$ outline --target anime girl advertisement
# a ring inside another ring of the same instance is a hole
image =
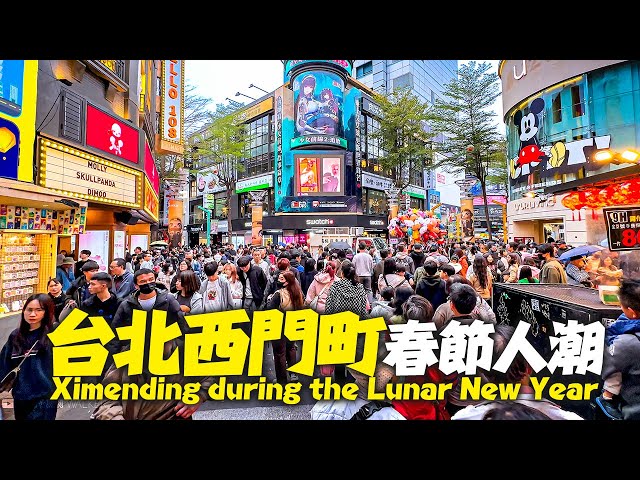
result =
[[[295,137],[314,135],[343,135],[341,103],[343,98],[344,86],[344,80],[338,75],[330,72],[318,71],[305,71],[296,77],[293,82],[295,102]]]
[[[318,193],[320,190],[318,158],[307,157],[303,157],[296,162],[297,192],[298,195],[303,195],[311,193]]]

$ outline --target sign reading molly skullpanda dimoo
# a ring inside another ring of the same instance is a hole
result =
[[[142,173],[138,171],[57,142],[46,139],[40,139],[39,185],[51,189],[62,195],[73,196],[94,202],[111,204],[137,208],[142,206]]]

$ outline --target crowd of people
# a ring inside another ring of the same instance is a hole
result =
[[[257,246],[220,245],[146,250],[139,248],[109,262],[108,272],[102,271],[87,249],[80,252],[78,262],[64,251],[60,252],[55,277],[49,280],[47,293],[33,294],[24,304],[20,326],[11,335],[0,354],[0,379],[15,366],[36,341],[13,392],[16,419],[55,419],[55,401],[48,399],[53,389],[50,332],[77,307],[92,316],[102,316],[113,329],[131,324],[134,309],[150,313],[154,308],[167,312],[167,323],[177,323],[183,333],[190,331],[184,316],[244,308],[251,320],[254,311],[267,309],[294,310],[309,307],[321,315],[350,311],[362,318],[382,317],[389,326],[413,320],[434,323],[439,333],[454,319],[466,325],[478,320],[495,325],[497,319],[492,307],[494,283],[568,283],[594,289],[600,285],[623,285],[626,290],[623,322],[639,323],[640,313],[640,290],[628,287],[640,274],[640,262],[635,254],[623,258],[608,250],[600,250],[587,257],[569,255],[565,264],[557,258],[570,249],[565,242],[550,240],[542,245],[483,241],[422,244],[400,243],[382,250],[360,242],[355,252],[296,244]],[[482,405],[461,399],[455,387],[445,399],[437,401],[396,401],[376,406],[373,418],[428,419],[464,419],[521,417],[520,406]],[[190,418],[199,406],[177,402],[129,408],[126,404],[102,404],[92,418]],[[528,377],[532,371],[523,358],[515,357],[511,379],[524,385],[516,402],[536,411],[528,414],[552,418],[581,418],[550,402],[533,401]],[[298,345],[284,336],[271,342],[274,358],[275,382],[283,384],[300,380],[287,369],[297,362]],[[321,401],[312,409],[312,418],[350,418],[372,408],[363,396],[354,401]],[[139,378],[129,378],[112,363],[113,355],[130,347],[116,337],[106,345],[110,355],[103,372],[95,381],[145,381],[151,374],[145,371]],[[354,382],[364,385],[370,380],[342,365],[320,366],[317,375],[331,375],[337,383]],[[459,384],[459,377],[443,374],[435,366],[404,381]],[[622,402],[627,400],[617,379],[617,385],[600,403],[622,412]],[[376,390],[384,389],[386,383],[398,380],[388,366],[380,362],[376,371]],[[503,325],[496,325],[493,341],[498,352],[514,332]],[[204,402],[211,377],[200,379],[202,387],[198,394]],[[617,332],[618,339],[625,336],[636,331],[630,327]],[[168,354],[179,347],[179,340],[166,344]],[[489,374],[481,374],[482,381],[500,381]],[[249,335],[251,322],[241,327]],[[389,338],[381,334],[381,344]]]

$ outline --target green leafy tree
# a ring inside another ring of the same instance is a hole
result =
[[[487,186],[489,181],[506,181],[506,144],[493,118],[495,114],[491,108],[500,94],[497,74],[488,72],[492,65],[486,62],[479,64],[474,61],[459,66],[457,78],[445,85],[443,93],[444,99],[438,99],[434,107],[432,125],[434,132],[445,136],[444,144],[438,146],[438,151],[447,157],[434,162],[434,166],[441,166],[448,171],[463,168],[465,173],[476,177],[480,183],[485,206],[485,215],[487,219],[487,231],[491,238],[491,229],[487,201]]]
[[[236,121],[235,115],[219,116],[211,115],[211,122],[191,138],[198,139],[197,143],[191,143],[191,150],[195,168],[194,172],[208,166],[214,166],[219,184],[225,188],[226,194],[225,210],[230,213],[230,202],[239,173],[245,172],[245,165],[244,161],[248,138],[244,125]],[[229,234],[233,231],[229,220]]]
[[[195,92],[196,87],[188,84],[185,89],[184,114],[184,135],[187,139],[195,132],[202,128],[210,119],[210,115],[208,108],[212,100],[208,98],[197,95]],[[179,169],[184,167],[184,156],[190,153],[185,145],[186,152],[185,155],[171,154],[158,155],[156,159],[157,167],[161,182],[167,179],[176,181],[179,177]]]
[[[382,116],[379,121],[379,130],[369,133],[373,140],[379,142],[383,154],[378,160],[383,170],[393,181],[395,186],[402,192],[410,183],[410,171],[416,171],[423,172],[424,168],[430,163],[432,156],[430,141],[431,136],[426,131],[425,127],[432,118],[427,105],[423,103],[408,88],[396,89],[387,96],[378,94],[375,98],[382,111]]]

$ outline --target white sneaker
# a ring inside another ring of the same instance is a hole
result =
[[[289,375],[290,381],[294,382],[299,380],[299,377],[294,373],[290,373]]]

